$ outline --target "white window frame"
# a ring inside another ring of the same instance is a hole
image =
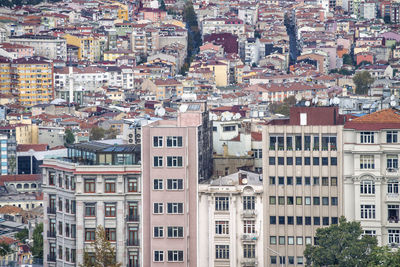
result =
[[[374,155],[360,155],[360,169],[375,169],[374,159],[375,159]]]
[[[168,250],[168,256],[167,254],[168,259],[167,257],[168,262],[182,262],[184,258],[183,251],[181,250]],[[170,261],[169,257],[169,254],[172,253],[173,260],[172,258]],[[182,259],[179,259],[179,254],[183,255],[182,256]]]
[[[183,179],[167,179],[167,190],[183,190]]]
[[[394,131],[394,130],[392,131],[387,131],[386,134],[386,142],[389,143],[397,143],[398,141],[398,131]],[[391,142],[388,141],[389,137],[388,139],[389,135],[391,139]]]
[[[386,157],[387,169],[391,169],[396,170],[398,169],[398,157],[397,155],[389,154]]]
[[[163,179],[153,179],[153,190],[159,190],[159,191],[163,190],[164,186],[163,188]]]
[[[256,233],[255,226],[255,220],[244,220],[243,222],[244,228],[243,230],[245,234],[254,234]]]
[[[365,195],[374,195],[375,193],[375,182],[372,180],[362,180],[360,183],[360,194]]]
[[[215,245],[215,258],[218,259],[229,259],[230,257],[230,252],[229,245],[225,245],[219,244],[217,245]]]
[[[154,202],[153,205],[153,214],[163,214],[164,212],[164,203],[160,202]]]
[[[225,221],[217,220],[219,221],[215,221],[215,234],[218,235],[229,235],[229,221]]]
[[[184,236],[184,228],[181,226],[168,226],[167,229],[167,238],[183,238]],[[172,234],[171,236],[170,234],[170,230]],[[180,234],[181,232],[181,236]]]
[[[387,193],[390,194],[399,194],[399,182],[397,181],[391,181],[389,180],[387,184]]]
[[[218,211],[229,211],[229,206],[230,198],[227,196],[217,196],[219,197],[215,197],[215,210]]]
[[[184,210],[184,208],[183,203],[179,202],[174,202],[170,203],[167,203],[167,214],[183,214]],[[171,209],[171,213],[170,211]],[[181,213],[180,211],[181,209]]]
[[[362,204],[361,206],[360,204],[361,215],[361,219],[375,219],[376,217],[376,210],[375,205],[367,204]]]
[[[153,159],[153,167],[160,168],[158,167],[163,167],[163,156],[154,156]]]
[[[164,147],[163,146],[163,136],[153,136],[153,147],[158,148]]]
[[[183,167],[183,157],[181,156],[167,156],[166,159],[167,163],[167,167]]]
[[[172,147],[183,147],[183,137],[181,136],[167,136],[166,140],[167,147],[171,148]]]
[[[365,132],[360,132],[360,143],[363,144],[371,144],[375,143],[375,137],[374,139],[375,132],[363,131]]]
[[[398,229],[388,229],[388,240],[389,244],[395,243],[396,244],[400,244],[400,230]]]

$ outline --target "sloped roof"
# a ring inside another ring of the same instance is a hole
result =
[[[371,114],[365,115],[361,117],[356,118],[350,121],[346,122],[344,127],[348,129],[363,130],[372,130],[391,129],[395,129],[400,128],[400,111],[394,108],[390,108],[375,112]]]

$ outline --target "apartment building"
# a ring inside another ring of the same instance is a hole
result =
[[[8,58],[0,56],[0,93],[3,94],[7,94],[11,92],[11,60]]]
[[[208,113],[206,103],[198,103],[182,104],[177,120],[159,120],[142,127],[142,135],[143,213],[143,266],[188,266],[192,267],[199,266],[198,239],[198,221],[198,181],[206,179],[211,175],[212,169],[210,148],[212,144]]]
[[[17,94],[19,103],[25,106],[32,106],[50,102],[53,98],[53,64],[45,58],[39,57],[33,57],[29,58],[21,58],[11,61],[11,91]]]
[[[344,191],[343,195],[345,204],[344,214],[348,220],[354,220],[360,222],[365,234],[376,236],[380,245],[391,245],[398,248],[400,241],[400,228],[399,223],[400,210],[398,157],[400,150],[399,136],[400,120],[399,110],[394,109],[386,109],[345,122],[343,133],[343,140],[344,144],[343,151],[344,156],[343,165]]]
[[[338,112],[338,107],[293,107],[290,111],[290,119],[272,119],[263,129],[263,152],[264,217],[264,266],[302,266],[306,263],[303,254],[306,244],[314,244],[315,229],[338,223],[338,219],[342,214],[342,149],[343,118]]]
[[[134,24],[131,35],[131,49],[134,53],[143,55],[147,55],[159,49],[159,34],[157,29],[150,25],[142,24]]]
[[[92,62],[95,61],[99,61],[101,58],[101,41],[98,37],[90,35],[74,34],[76,35],[68,34],[67,34],[63,36],[63,37],[68,45],[72,45],[78,47],[78,60],[87,60]]]
[[[200,215],[198,225],[200,235],[199,236],[199,266],[262,266],[264,254],[263,247],[263,210],[262,206],[263,186],[262,175],[245,171],[240,171],[233,174],[204,182],[199,185],[199,213]]]
[[[0,157],[1,166],[0,175],[7,175],[8,173],[8,164],[7,145],[7,135],[0,134],[0,153],[1,159]]]
[[[84,250],[88,249],[90,257],[91,243],[95,238],[96,227],[101,224],[105,229],[108,240],[116,247],[116,260],[124,266],[131,267],[141,266],[140,261],[142,252],[140,244],[141,228],[140,224],[141,204],[141,189],[140,146],[130,145],[109,144],[102,142],[91,142],[87,143],[75,144],[68,148],[68,160],[44,160],[43,165],[44,221],[44,266],[79,266],[83,261]]]
[[[43,57],[54,60],[54,59],[63,60],[67,60],[67,44],[66,40],[61,38],[48,35],[23,35],[19,36],[12,36],[8,37],[8,42],[21,45],[32,47],[34,48],[34,55],[37,56]]]

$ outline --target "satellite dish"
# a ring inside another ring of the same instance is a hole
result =
[[[236,120],[239,120],[241,118],[241,114],[240,113],[236,113],[234,116],[235,121]]]
[[[221,121],[225,121],[225,117],[223,115],[221,118]]]
[[[392,100],[390,103],[390,106],[394,107],[395,105],[396,107],[396,101]]]
[[[163,116],[165,115],[166,110],[162,107],[158,109],[158,115],[162,117]]]
[[[305,104],[305,106],[309,107],[311,103],[309,102],[311,101],[306,101]]]
[[[329,105],[332,106],[333,104],[333,99],[329,99]]]
[[[301,101],[302,99],[302,95],[300,94],[296,94],[295,98],[297,102]]]
[[[391,95],[390,100],[395,100],[395,96],[393,95]]]
[[[333,100],[333,104],[335,105],[339,105],[340,103],[340,99],[337,97],[336,96]]]
[[[184,104],[182,104],[179,108],[180,112],[183,113],[187,111],[188,107],[188,105]]]

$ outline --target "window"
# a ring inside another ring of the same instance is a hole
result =
[[[153,166],[156,167],[162,167],[163,165],[163,157],[161,156],[154,156],[153,161]]]
[[[287,244],[290,245],[294,245],[294,237],[292,236],[288,236],[287,240]]]
[[[327,177],[322,177],[322,186],[329,186],[329,178]]]
[[[105,228],[106,238],[109,241],[116,241],[116,228]]]
[[[287,205],[293,205],[293,197],[292,196],[288,196],[287,199]]]
[[[361,143],[370,144],[374,143],[374,132],[361,132],[360,135],[360,141]]]
[[[288,263],[291,265],[295,264],[294,263],[294,256],[288,256]]]
[[[313,157],[313,165],[319,165],[319,157]]]
[[[153,147],[162,147],[163,145],[163,137],[161,136],[154,136],[153,139]]]
[[[177,226],[168,226],[167,228],[167,232],[168,238],[182,238],[183,236],[183,227]]]
[[[278,165],[284,165],[284,157],[278,157]]]
[[[95,203],[85,203],[85,216],[88,217],[95,217],[96,215],[96,211],[95,213],[96,207]]]
[[[303,257],[302,256],[298,256],[297,259],[297,264],[299,265],[303,265]]]
[[[167,213],[170,214],[182,214],[183,212],[183,203],[167,203]]]
[[[62,246],[59,246],[59,250],[58,253],[59,259],[61,259],[62,261],[63,257],[63,250]]]
[[[312,245],[312,237],[308,236],[306,236],[305,239],[305,244],[308,245]]]
[[[391,181],[389,180],[387,185],[388,189],[388,194],[398,194],[399,192],[399,182],[397,181],[392,181],[394,180]]]
[[[228,235],[229,233],[229,221],[215,221],[215,234],[220,235]]]
[[[284,225],[285,223],[285,217],[284,216],[280,216],[278,217],[279,223],[280,225]]]
[[[302,165],[302,157],[296,157],[295,160],[296,161],[295,164],[298,165]]]
[[[114,203],[106,203],[105,206],[105,216],[108,217],[116,217],[116,204]]]
[[[313,205],[320,205],[320,197],[313,197]]]
[[[156,190],[163,190],[163,180],[161,179],[154,179],[153,182],[153,189]]]
[[[321,159],[323,167],[324,166],[328,166],[329,162],[328,157],[322,157]]]
[[[216,197],[215,200],[215,210],[220,211],[228,211],[229,209],[229,197]]]
[[[63,222],[59,221],[59,233],[58,234],[62,236],[63,234]]]
[[[306,205],[311,205],[311,197],[304,197],[305,206]]]
[[[276,164],[275,161],[275,157],[269,157],[269,165],[275,165]]]
[[[287,185],[293,185],[293,177],[292,176],[288,176],[287,179]]]
[[[311,217],[307,216],[305,218],[305,225],[311,225]]]
[[[331,177],[331,186],[337,186],[337,177]]]
[[[361,218],[366,219],[375,219],[375,205],[361,205]]]
[[[55,183],[55,173],[53,172],[49,172],[48,179],[48,181],[49,185],[53,185],[54,187]]]
[[[85,241],[95,241],[95,229],[91,228],[85,228]]]
[[[338,224],[338,217],[332,217],[331,220],[331,224],[336,225],[334,224]]]
[[[277,256],[270,256],[270,263],[275,265],[276,263],[277,265]]]
[[[253,157],[257,159],[261,159],[262,157],[262,149],[252,149],[253,155]]]
[[[105,192],[108,193],[115,193],[116,191],[116,184],[114,179],[106,179],[105,184]]]
[[[322,222],[323,220],[323,225],[326,225],[324,226],[329,225],[329,217],[323,217],[322,220],[323,218]]]
[[[338,198],[336,197],[331,197],[331,205],[333,206],[337,206],[338,204]]]
[[[396,243],[394,244],[399,244],[400,242],[400,230],[390,229],[388,229],[389,243],[389,244]]]
[[[281,196],[279,196],[278,199],[278,204],[281,205],[285,205],[285,197]]]
[[[275,245],[277,241],[276,236],[270,236],[270,243],[271,245]]]
[[[285,236],[279,236],[279,245],[285,245]]]
[[[255,228],[255,221],[253,220],[244,220],[243,225],[244,223],[244,233],[247,234],[252,234],[256,233]]]
[[[270,224],[276,224],[276,216],[270,216]]]
[[[215,247],[216,259],[229,259],[229,245],[216,245]]]
[[[374,169],[374,155],[360,155],[360,169]]]
[[[167,179],[167,189],[170,190],[183,190],[183,179]]]
[[[286,139],[286,149],[290,151],[293,150],[293,141],[292,136],[287,136]]]
[[[289,225],[293,225],[294,223],[294,217],[292,216],[288,216],[287,219],[287,224]]]
[[[168,253],[168,261],[171,262],[178,262],[183,261],[183,251],[179,250],[169,250]]]
[[[70,249],[69,248],[65,248],[65,259],[68,263],[70,260]]]
[[[128,181],[128,192],[138,192],[138,179],[136,178],[129,178]]]
[[[287,157],[286,159],[287,165],[293,165],[293,157]]]
[[[386,142],[389,143],[397,143],[398,141],[397,142],[398,132],[396,131],[387,131],[386,136]]]
[[[180,156],[167,156],[167,167],[182,167],[183,165],[183,158]]]
[[[296,219],[296,224],[298,225],[302,225],[303,223],[303,217],[301,216],[297,216]]]
[[[274,196],[270,196],[269,199],[269,204],[271,205],[275,205],[276,203],[276,197]]]
[[[302,177],[300,176],[301,177],[296,177],[296,185],[302,185]]]
[[[388,171],[392,171],[393,169],[393,171],[398,169],[398,156],[396,155],[387,155],[387,165]]]
[[[320,217],[313,217],[314,223],[314,225],[320,225]]]
[[[331,166],[337,166],[337,157],[331,157]]]
[[[284,185],[284,177],[278,177],[278,181],[279,185]]]
[[[62,198],[59,198],[59,206],[58,204],[59,211],[62,211],[63,209],[63,203]]]
[[[313,177],[313,184],[315,185],[319,185],[319,177]]]
[[[311,185],[311,177],[304,177],[304,181],[305,185]]]
[[[244,254],[243,257],[246,258],[255,258],[255,244],[243,244],[243,250]]]
[[[154,262],[163,262],[164,260],[164,251],[161,251],[157,250],[155,251],[154,252]]]
[[[269,179],[269,184],[271,185],[275,185],[276,181],[275,182],[275,177],[274,176],[270,176]]]
[[[296,244],[299,245],[303,245],[303,237],[298,237],[300,236],[296,237]]]
[[[153,229],[153,234],[154,238],[163,238],[164,236],[164,227],[162,226],[155,226]]]
[[[255,197],[253,196],[243,196],[243,210],[254,210],[255,208]]]
[[[236,126],[234,125],[230,125],[232,126],[223,126],[223,130],[224,132],[231,131],[235,131],[236,130]]]
[[[162,214],[163,212],[163,203],[153,203],[153,213],[156,214]]]
[[[311,165],[311,161],[310,157],[304,157],[304,165],[308,166]]]
[[[85,193],[95,193],[95,179],[85,179]]]
[[[364,230],[363,233],[363,235],[372,236],[376,236],[376,230]]]
[[[281,265],[285,265],[286,263],[285,259],[287,258],[284,256],[280,256],[279,259],[280,259],[280,263]]]
[[[375,185],[374,181],[370,180],[362,180],[360,184],[360,193],[363,194],[375,194]]]

